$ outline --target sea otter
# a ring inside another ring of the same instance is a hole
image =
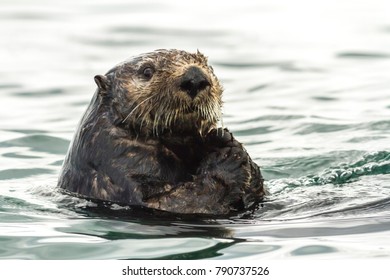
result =
[[[217,128],[217,124],[221,118],[222,97],[222,88],[205,56],[199,52],[191,53],[179,50],[158,50],[137,56],[116,66],[105,74],[95,76],[95,81],[98,87],[73,139],[63,165],[58,185],[69,192],[94,200],[111,202],[121,205],[138,206],[182,214],[200,214],[223,215],[235,213],[255,207],[262,200],[265,193],[261,172],[242,146],[227,129]]]

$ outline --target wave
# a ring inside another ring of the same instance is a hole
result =
[[[295,219],[319,216],[373,215],[381,213],[388,213],[390,216],[390,186],[386,183],[390,173],[390,152],[384,151],[379,151],[370,153],[364,155],[356,161],[349,163],[342,163],[336,166],[330,167],[316,175],[309,175],[296,178],[287,178],[271,180],[267,183],[271,194],[256,215],[260,219]]]
[[[350,164],[342,164],[338,166],[329,168],[324,170],[321,174],[314,176],[308,177],[305,184],[310,184],[312,185],[321,184],[319,185],[332,183],[335,184],[343,184],[362,176],[376,175],[383,174],[390,174],[390,152],[384,151],[379,151],[377,152],[371,153],[364,155],[362,159]]]

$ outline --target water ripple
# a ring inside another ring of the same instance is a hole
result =
[[[4,169],[0,171],[0,180],[4,180],[15,179],[25,178],[36,175],[54,173],[52,170],[44,168],[30,168],[28,169]]]
[[[265,68],[274,67],[279,68],[288,69],[292,68],[291,64],[292,63],[288,61],[282,62],[284,61],[280,62],[274,61],[276,62],[245,62],[247,63],[241,62],[215,62],[214,64],[221,67],[230,68]]]
[[[390,53],[371,52],[342,52],[337,54],[337,57],[341,58],[360,59],[386,59],[390,58]]]
[[[32,151],[41,152],[46,152],[56,154],[61,154],[61,155],[65,154],[68,148],[69,141],[64,139],[52,136],[39,134],[30,135],[0,142],[0,147],[29,147]]]
[[[259,210],[259,214],[262,218],[271,217],[285,218],[289,217],[295,219],[299,217],[360,215],[359,213],[379,215],[381,213],[390,213],[390,188],[385,182],[384,178],[389,178],[390,170],[390,152],[384,151],[379,151],[363,155],[360,159],[350,163],[342,163],[336,166],[327,168],[318,175],[311,175],[295,178],[287,178],[271,180],[267,183],[271,191],[270,201],[264,204],[264,208]]]
[[[360,160],[354,163],[350,164],[343,164],[337,167],[330,168],[326,169],[323,173],[318,176],[314,176],[308,181],[315,184],[326,184],[330,183],[337,184],[341,184],[345,183],[362,176],[385,174],[390,174],[390,153],[385,151],[380,151],[368,154],[367,154]]]
[[[15,92],[14,94],[15,96],[24,97],[43,97],[57,95],[61,95],[67,92],[64,89],[60,88],[54,88],[52,89],[31,91],[23,91]]]
[[[231,34],[223,30],[206,30],[192,29],[194,30],[175,28],[162,28],[139,26],[115,26],[117,27],[112,27],[107,30],[107,33],[111,34],[114,33],[129,35],[151,35],[155,36],[156,35],[160,36],[162,35],[166,35],[174,37],[180,36],[191,37],[198,37],[202,38],[207,37],[217,37],[226,36]]]
[[[314,133],[323,133],[336,132],[350,129],[352,125],[336,124],[328,124],[312,123],[308,123],[310,124],[301,125],[299,129],[295,134],[298,135],[306,135]]]

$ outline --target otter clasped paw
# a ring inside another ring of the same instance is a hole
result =
[[[217,150],[209,154],[206,159],[202,163],[200,169],[200,173],[211,177],[218,182],[225,186],[229,188],[229,192],[230,191],[241,192],[240,190],[243,186],[248,180],[248,176],[250,176],[248,169],[249,164],[248,157],[245,151],[239,147],[225,147]]]
[[[236,140],[233,136],[233,135],[228,129],[224,128],[220,128],[216,129],[212,129],[209,133],[206,138],[206,143],[211,147],[221,148],[224,147],[238,147],[242,148],[242,144]]]

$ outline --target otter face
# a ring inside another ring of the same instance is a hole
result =
[[[199,52],[193,53],[176,50],[157,50],[157,51],[141,55],[119,65],[109,71],[106,75],[111,87],[108,91],[113,95],[113,105],[121,116],[122,122],[140,131],[157,136],[164,133],[192,133],[197,132],[201,135],[207,134],[212,128],[216,127],[217,123],[221,118],[222,96],[222,88],[212,69],[208,64],[205,56]]]

